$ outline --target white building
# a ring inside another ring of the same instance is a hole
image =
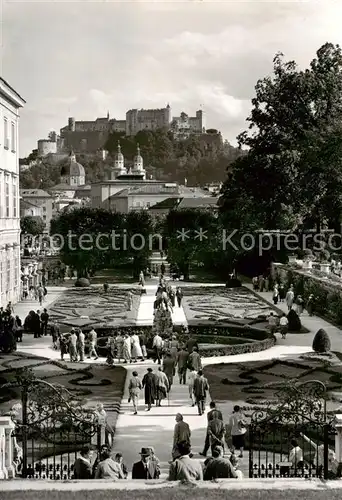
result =
[[[16,302],[20,297],[20,278],[21,274],[20,261],[20,224],[19,201],[19,110],[25,103],[24,99],[4,80],[0,76],[0,305],[5,306],[8,301]]]

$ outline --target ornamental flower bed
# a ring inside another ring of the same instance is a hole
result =
[[[242,287],[232,289],[228,289],[224,287],[185,287],[184,292],[183,305],[185,314],[189,325],[198,324],[207,321],[214,323],[226,321],[231,321],[237,324],[250,324],[258,320],[263,321],[274,310],[271,306],[262,300],[246,288]]]

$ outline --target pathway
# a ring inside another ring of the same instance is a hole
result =
[[[315,334],[321,328],[326,330],[330,338],[332,347],[332,351],[342,351],[342,330],[315,315],[311,316],[305,311],[301,316],[302,325],[308,329],[310,333],[304,334],[288,334],[286,340],[282,340],[278,334],[277,339],[277,346],[284,344],[288,346],[290,342],[292,345],[305,346],[311,345]],[[254,292],[269,303],[273,305],[272,292]],[[276,307],[287,314],[288,310],[287,306],[285,302],[278,303]],[[253,286],[250,284],[245,284],[245,286],[251,290],[253,290]]]

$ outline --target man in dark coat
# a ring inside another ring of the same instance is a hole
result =
[[[205,403],[206,399],[207,391],[209,391],[209,386],[208,381],[203,375],[203,373],[201,369],[198,373],[197,377],[195,378],[194,383],[193,391],[198,408],[199,415],[203,414],[205,410]]]
[[[91,479],[92,477],[91,457],[92,453],[91,449],[88,447],[86,447],[82,450],[81,450],[79,458],[77,458],[74,464],[74,479]]]
[[[133,464],[132,471],[132,479],[142,480],[151,479],[158,479],[159,475],[159,471],[157,466],[157,462],[151,459],[151,450],[148,448],[142,448],[140,453],[141,457],[140,461]]]
[[[169,387],[171,388],[173,382],[173,378],[175,374],[175,370],[176,362],[175,358],[172,357],[171,353],[168,352],[165,357],[163,361],[163,371],[166,375],[168,379],[169,383]]]
[[[187,350],[182,346],[181,350],[178,352],[177,357],[178,374],[179,378],[179,383],[182,384],[186,384],[186,376],[188,360],[189,354]]]
[[[205,457],[206,456],[209,449],[210,445],[209,426],[210,422],[216,419],[223,421],[223,416],[221,411],[217,409],[216,404],[213,400],[210,404],[210,410],[207,415],[207,419],[208,425],[205,441],[203,452],[199,454]]]
[[[151,411],[151,406],[155,403],[156,395],[156,378],[153,372],[152,368],[148,368],[146,373],[143,378],[142,383],[142,387],[144,388],[145,398],[145,403],[147,406],[147,411]]]

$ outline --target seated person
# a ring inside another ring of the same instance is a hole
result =
[[[125,479],[123,471],[121,465],[116,461],[111,458],[109,451],[104,451],[101,456],[101,460],[96,469],[95,475],[95,479],[111,479],[115,481],[119,479]]]
[[[90,447],[86,447],[81,450],[80,455],[76,460],[74,464],[74,479],[92,479],[92,468],[91,463],[92,451]]]

